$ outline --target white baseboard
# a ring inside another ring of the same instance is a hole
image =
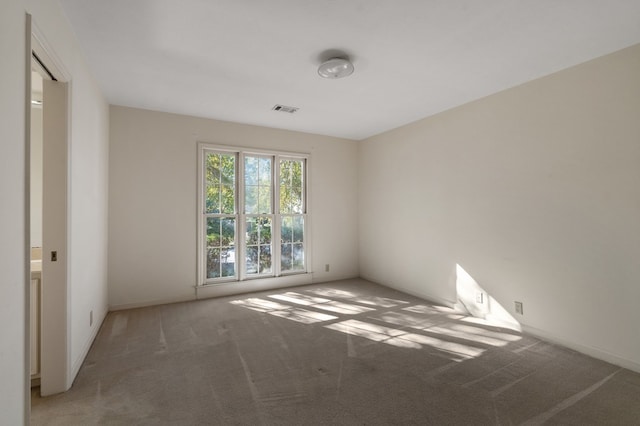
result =
[[[342,280],[359,278],[388,287],[438,305],[455,308],[456,302],[416,291],[388,283],[381,283],[365,276],[332,276],[322,280],[310,273],[281,277],[276,280],[272,278],[266,279],[260,279],[197,287],[192,296],[117,305],[110,306],[108,311],[114,311],[188,301],[207,298],[227,296],[245,293],[312,284],[319,284]],[[580,344],[540,329],[522,324],[522,332],[552,343],[568,348],[600,360],[640,373],[640,363],[611,353],[605,350]],[[76,376],[106,316],[107,310],[100,317],[100,326],[94,328],[91,337],[86,343],[81,356],[74,363],[71,370],[71,384]]]
[[[275,278],[252,279],[244,281],[236,281],[225,283],[200,286],[196,286],[196,298],[201,299],[237,295],[246,293],[263,291],[311,284],[313,281],[313,274],[309,273],[299,274],[283,276]]]
[[[247,293],[256,291],[260,291],[304,285],[321,283],[359,278],[357,275],[335,275],[323,276],[321,280],[317,279],[317,274],[310,273],[306,274],[298,274],[276,278],[255,279],[239,282],[235,281],[226,283],[196,287],[194,287],[194,294],[187,296],[122,304],[110,305],[108,311],[116,311],[183,302],[216,297],[221,297]]]
[[[419,292],[396,285],[395,284],[380,282],[368,277],[361,275],[360,279],[361,278],[371,282],[414,296],[424,300],[431,303],[447,307],[454,309],[456,308],[456,302],[455,302],[442,298],[424,293]]]
[[[555,335],[546,331],[522,324],[522,330],[523,332],[546,341],[562,346],[603,361],[640,373],[640,363],[624,358],[601,349],[588,346],[577,343]]]
[[[185,302],[189,301],[196,300],[195,290],[192,295],[172,298],[151,300],[149,301],[131,303],[112,305],[109,306],[109,312],[130,309],[161,305],[175,303]]]
[[[323,274],[318,276],[314,275],[312,284],[320,284],[327,283],[344,280],[358,279],[362,278],[357,275],[350,274],[348,275],[341,275]]]
[[[584,345],[560,337],[546,331],[522,324],[522,332],[552,343],[574,350],[581,353],[606,362],[640,373],[640,363],[611,353],[605,350]],[[451,301],[430,295],[410,290],[403,287],[387,283],[378,283],[379,284],[437,304],[446,306],[451,308],[455,308],[456,303]],[[375,283],[375,281],[363,275],[361,278]]]

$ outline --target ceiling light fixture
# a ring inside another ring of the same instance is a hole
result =
[[[321,64],[318,69],[318,73],[321,77],[331,79],[336,79],[346,77],[352,74],[354,70],[354,66],[348,59],[340,58],[331,58]]]

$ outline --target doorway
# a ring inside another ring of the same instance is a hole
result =
[[[30,374],[32,387],[40,385],[40,364],[41,330],[40,323],[41,315],[42,285],[42,214],[43,164],[42,160],[43,150],[42,114],[43,106],[43,77],[38,70],[34,59],[32,59],[31,70],[30,143],[30,268]]]
[[[30,224],[29,229],[31,248],[30,268],[31,272],[30,289],[30,336],[29,367],[32,385],[40,385],[40,394],[44,396],[67,391],[70,385],[68,378],[68,359],[67,272],[69,261],[67,253],[68,189],[67,177],[69,168],[68,154],[69,150],[68,133],[68,84],[64,82],[68,80],[52,58],[51,52],[46,49],[41,37],[32,32],[31,47],[31,108],[30,115],[31,133],[29,141],[30,209]]]

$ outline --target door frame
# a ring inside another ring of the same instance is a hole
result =
[[[70,364],[70,317],[68,313],[69,301],[69,269],[71,254],[69,245],[70,237],[70,187],[69,183],[70,167],[70,75],[31,15],[27,13],[27,31],[26,54],[29,63],[25,70],[28,90],[28,97],[25,128],[30,129],[31,66],[31,58],[35,55],[45,71],[58,81],[63,83],[63,103],[59,104],[56,119],[56,131],[58,138],[55,170],[53,175],[47,177],[47,150],[43,146],[43,180],[52,179],[56,190],[56,196],[63,198],[52,204],[43,191],[43,212],[56,218],[55,223],[49,223],[43,213],[43,235],[42,290],[40,327],[41,331],[40,350],[41,371],[40,373],[41,395],[49,395],[66,391],[72,386],[69,378]],[[27,173],[26,197],[29,208],[27,210],[28,220],[30,213],[30,150],[31,138],[30,130],[27,133],[27,156],[26,163]],[[27,350],[25,356],[29,361],[30,353],[30,318],[27,310]],[[63,227],[47,240],[46,227]],[[54,264],[51,260],[51,251],[57,251],[60,259]],[[30,252],[30,226],[27,226],[27,248]],[[30,301],[30,274],[29,272],[27,290],[27,301]],[[27,376],[30,380],[29,368],[30,362],[25,362]],[[43,140],[48,131],[43,122]],[[30,271],[30,256],[26,256],[26,262]],[[43,103],[43,119],[46,106]],[[46,297],[53,292],[54,297]]]

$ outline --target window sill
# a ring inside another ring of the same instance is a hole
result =
[[[257,277],[241,281],[231,280],[233,281],[223,281],[205,284],[196,286],[196,299],[227,296],[257,291],[269,290],[279,288],[303,285],[311,284],[313,280],[313,274],[308,272],[306,273],[293,273],[277,277]]]

